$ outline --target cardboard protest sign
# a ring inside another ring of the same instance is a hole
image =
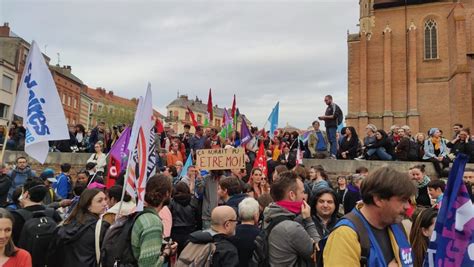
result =
[[[204,149],[196,151],[196,166],[201,169],[208,170],[215,170],[238,169],[245,168],[244,149],[242,148],[231,148],[229,149]]]

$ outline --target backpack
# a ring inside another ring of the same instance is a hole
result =
[[[198,243],[188,242],[188,243],[181,253],[174,267],[187,267],[185,266],[194,267],[211,267],[212,263],[213,256],[216,250],[216,243],[212,241],[214,240],[210,233],[206,232],[201,232],[200,235],[206,235],[206,239],[207,243]]]
[[[337,117],[337,124],[338,126],[342,124],[343,120],[343,113],[339,106],[334,103],[333,110],[333,115],[336,115]]]
[[[344,219],[346,219],[353,223],[355,227],[354,231],[357,233],[359,242],[361,247],[361,253],[360,266],[367,266],[368,262],[369,255],[370,249],[370,243],[369,236],[363,223],[359,216],[352,211],[341,218],[334,228],[330,231],[332,232],[339,227],[339,222]],[[316,267],[324,267],[323,256],[324,248],[328,239],[329,235],[324,238],[320,240],[318,244],[320,249],[317,251],[316,260]]]
[[[45,256],[48,251],[48,246],[53,238],[57,224],[53,218],[55,210],[51,208],[46,208],[48,209],[33,212],[23,209],[16,210],[14,211],[22,217],[25,222],[20,235],[18,243],[18,247],[22,248],[28,251],[32,255],[33,266],[44,266],[46,262]]]
[[[269,250],[268,239],[272,230],[276,226],[280,223],[287,220],[292,220],[292,218],[285,216],[278,216],[272,219],[271,219],[270,223],[267,228],[260,232],[257,236],[254,242],[255,246],[251,260],[249,262],[249,267],[265,267],[270,266],[269,261]]]
[[[131,235],[134,223],[142,214],[149,213],[153,213],[148,210],[144,210],[144,211],[131,214],[130,215],[121,217],[114,222],[107,231],[103,240],[100,252],[101,257],[100,261],[103,267],[119,267],[138,266],[137,260],[133,255],[131,243]]]

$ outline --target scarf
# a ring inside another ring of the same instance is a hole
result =
[[[417,187],[419,188],[422,188],[426,186],[428,186],[426,185],[430,182],[430,178],[426,175],[423,177],[423,181],[422,179],[419,183],[418,181]]]
[[[441,138],[439,137],[432,137],[431,140],[434,146],[435,151],[436,150],[440,150],[441,144]]]
[[[303,203],[303,201],[291,201],[284,200],[276,202],[277,205],[284,208],[293,213],[297,215],[301,213],[301,207]]]

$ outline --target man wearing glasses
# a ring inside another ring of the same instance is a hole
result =
[[[237,216],[233,208],[223,205],[224,206],[219,206],[213,209],[211,215],[211,229],[202,231],[197,231],[191,234],[189,239],[190,243],[184,249],[181,255],[187,255],[186,250],[195,244],[206,244],[212,242],[214,242],[216,249],[214,254],[213,254],[211,266],[218,266],[235,267],[239,265],[238,249],[231,243],[230,238],[235,235],[236,224],[238,223]]]

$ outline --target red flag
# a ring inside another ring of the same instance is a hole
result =
[[[155,124],[156,131],[159,135],[160,134],[164,131],[164,127],[161,121],[162,120],[156,119]]]
[[[233,104],[232,103],[231,117],[234,118],[235,118],[236,108],[236,97],[234,93]]]
[[[212,96],[211,89],[210,87],[209,92],[207,106],[207,111],[209,115],[209,123],[211,126],[213,119],[213,111]]]
[[[113,186],[115,185],[116,180],[118,177],[120,173],[119,173],[121,169],[121,162],[111,155],[109,158],[108,166],[107,168],[108,172],[107,173],[107,177],[106,188],[108,189]]]
[[[198,125],[197,120],[196,122],[195,116],[193,112],[189,107],[189,105],[187,108],[192,121],[194,127],[197,127]]]
[[[261,141],[253,167],[256,168],[260,168],[265,176],[267,176],[268,171],[267,170],[267,163],[265,150],[263,141]]]

